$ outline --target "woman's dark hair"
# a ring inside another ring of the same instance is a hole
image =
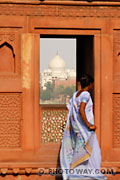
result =
[[[89,85],[91,85],[89,84],[94,82],[94,79],[91,75],[85,74],[81,76],[80,81],[81,87],[84,88]]]

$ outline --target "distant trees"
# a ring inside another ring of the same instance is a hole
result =
[[[52,98],[53,98],[54,84],[50,82],[47,82],[45,86],[46,86],[46,89],[44,90],[41,89],[40,92],[40,99],[44,101],[44,100],[48,100]]]
[[[75,92],[76,88],[74,85],[65,87],[62,85],[60,85],[56,88],[55,88],[53,83],[49,82],[47,82],[45,86],[46,86],[46,89],[44,90],[41,89],[40,92],[40,99],[43,100],[43,101],[52,99],[57,98],[61,95],[63,95],[67,97],[67,96],[72,97],[73,93]]]

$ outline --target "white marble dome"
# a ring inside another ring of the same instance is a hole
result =
[[[71,78],[76,78],[76,71],[75,73],[74,69],[71,69],[69,72],[68,77]]]
[[[66,67],[65,61],[57,54],[50,62],[49,65],[50,70],[51,68],[51,71],[64,71]]]

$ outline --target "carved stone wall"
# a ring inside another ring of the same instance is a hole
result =
[[[113,146],[117,148],[118,147],[120,147],[120,30],[114,30],[114,34],[113,32],[114,38],[114,53],[113,70],[113,93],[114,91],[113,98]]]
[[[91,6],[76,6],[58,5],[46,5],[40,4],[42,5],[36,4],[38,5],[33,5],[23,4],[25,5],[19,4],[7,4],[7,7],[6,4],[0,4],[0,15],[12,15],[29,16],[46,16],[63,17],[69,17],[67,18],[76,17],[112,17],[110,18],[118,17],[119,19],[120,15],[120,8],[119,6],[115,7],[109,6],[111,7],[103,6],[99,6],[101,7],[95,6],[97,7]]]
[[[1,32],[0,35],[0,42],[9,41],[14,41],[15,39],[15,34],[14,33],[10,34],[12,33],[6,33],[6,35],[4,31],[3,35]]]
[[[5,155],[1,158],[1,164],[6,162],[6,168],[0,168],[1,175],[2,174],[32,173],[30,174],[38,173],[39,169],[38,168],[26,168],[32,166],[33,161],[33,167],[39,162],[42,167],[46,162],[46,167],[49,167],[51,162],[56,166],[58,154],[57,148],[52,152],[53,145],[58,147],[62,139],[67,116],[67,111],[65,108],[49,107],[48,108],[40,107],[40,118],[39,115],[39,101],[37,98],[39,93],[38,84],[38,76],[39,72],[33,70],[37,63],[39,55],[39,52],[33,48],[26,46],[30,52],[31,52],[31,58],[34,62],[30,72],[26,62],[26,67],[28,74],[31,78],[31,82],[30,86],[27,86],[28,80],[25,75],[22,79],[23,74],[26,75],[26,70],[24,70],[23,62],[21,57],[23,50],[21,51],[22,42],[21,39],[21,33],[27,33],[31,32],[31,29],[40,28],[32,24],[35,19],[40,21],[42,30],[52,28],[51,21],[56,20],[54,30],[59,33],[57,28],[59,27],[67,32],[67,28],[69,29],[73,27],[75,29],[77,20],[80,21],[85,19],[85,23],[77,26],[80,29],[89,31],[89,27],[93,30],[98,29],[101,30],[101,37],[104,30],[107,36],[107,27],[114,28],[112,23],[115,18],[116,24],[120,17],[120,6],[86,6],[62,5],[42,4],[19,4],[12,2],[14,3],[0,4],[0,45],[2,46],[6,41],[11,48],[12,53],[15,57],[14,69],[8,73],[0,71],[0,82],[3,82],[4,89],[1,88],[0,97],[0,147],[1,153]],[[113,77],[114,81],[113,108],[113,132],[111,132],[113,136],[113,147],[120,149],[120,91],[118,91],[120,84],[120,75],[119,71],[120,67],[120,30],[114,30],[114,66]],[[96,47],[101,55],[102,63],[105,59],[105,53],[101,52],[103,44],[100,44],[101,48]],[[18,168],[12,168],[7,163],[6,154],[12,166]],[[38,42],[35,42],[33,37],[29,44],[35,45]],[[111,41],[104,41],[104,37],[100,43],[111,43]],[[24,118],[22,122],[22,106],[25,107],[23,113]],[[28,163],[25,168],[20,168],[22,163],[24,167],[26,162]],[[100,86],[104,88],[97,91],[103,92],[105,86]],[[4,83],[1,79],[3,79],[3,75],[6,78]],[[64,24],[64,20],[68,20],[68,24]],[[99,124],[104,121],[104,117],[102,115],[101,122]],[[27,80],[26,83],[22,84],[22,80]],[[13,151],[11,157],[11,150],[15,149],[16,153]],[[100,68],[100,72],[104,73],[104,70]],[[15,82],[16,89],[12,88]],[[102,78],[97,76],[98,81]],[[112,99],[112,92],[109,93]],[[99,22],[103,23],[99,27]],[[111,156],[111,161],[115,158]],[[90,17],[91,22],[87,21]],[[59,25],[57,22],[57,18],[60,23]],[[24,62],[27,61],[25,56]],[[18,151],[21,147],[22,151]],[[17,161],[19,165],[15,165]],[[34,15],[38,18],[33,18]],[[95,29],[94,28],[94,24],[96,24]],[[113,43],[109,45],[112,47]],[[22,93],[23,95],[23,102],[22,99]],[[36,76],[33,79],[32,76]],[[12,81],[16,77],[15,81]],[[111,148],[112,141],[110,145]],[[100,67],[106,66],[104,65]],[[117,87],[116,81],[118,85]],[[108,50],[106,56],[107,56]]]
[[[21,146],[21,129],[22,111],[22,106],[21,97],[22,99],[21,93],[0,93],[0,148],[20,148]]]
[[[43,143],[50,143],[54,142],[56,143],[61,141],[63,136],[64,128],[66,123],[67,117],[67,110],[63,109],[48,109],[50,108],[42,110],[41,115],[42,113],[42,136],[41,138]]]
[[[113,65],[114,71],[113,73],[115,74],[113,74],[114,76],[114,80],[119,79],[120,79],[120,30],[114,30],[114,65],[113,63],[114,67]]]
[[[15,27],[11,29],[7,27],[1,27],[0,30],[0,54],[1,58],[0,71],[0,78],[2,77],[11,78],[15,78],[20,76],[21,70],[20,53],[20,28],[15,28]]]
[[[114,127],[113,136],[113,146],[117,148],[118,147],[120,147],[120,94],[114,94],[113,99],[113,120],[114,124],[113,129]]]

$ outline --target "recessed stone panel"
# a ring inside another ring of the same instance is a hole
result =
[[[0,93],[0,148],[17,148],[21,147],[21,129],[22,111],[22,99],[21,93]]]

